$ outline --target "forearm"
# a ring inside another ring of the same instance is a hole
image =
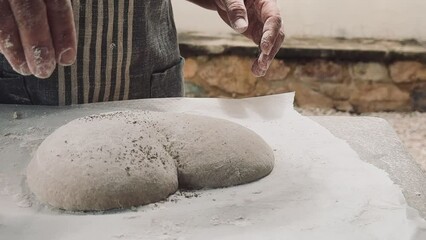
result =
[[[187,0],[202,7],[208,9],[213,10],[217,10],[217,6],[214,0]]]

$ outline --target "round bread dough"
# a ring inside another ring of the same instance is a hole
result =
[[[246,128],[232,122],[208,117],[184,114],[130,111],[93,115],[75,120],[59,128],[42,142],[27,168],[27,180],[29,188],[39,200],[61,209],[79,211],[105,210],[143,205],[165,199],[179,188],[192,189],[227,187],[255,181],[267,175],[272,171],[274,163],[273,151],[257,134]]]

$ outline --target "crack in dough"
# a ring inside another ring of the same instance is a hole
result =
[[[27,168],[27,182],[30,189],[40,201],[61,209],[76,211],[88,211],[105,210],[138,206],[163,200],[180,188],[187,189],[222,188],[252,182],[264,177],[272,171],[274,164],[273,151],[263,139],[251,130],[230,121],[195,115],[141,111],[125,111],[93,115],[77,119],[59,128],[43,141]]]

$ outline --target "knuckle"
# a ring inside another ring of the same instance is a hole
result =
[[[20,27],[26,28],[30,28],[35,26],[42,20],[46,17],[45,10],[45,5],[42,3],[38,3],[34,1],[28,0],[10,0],[11,5],[14,10],[14,15],[16,22],[16,24]]]
[[[244,14],[246,12],[245,7],[243,2],[237,1],[230,1],[232,2],[228,2],[226,6],[227,6],[228,11],[232,12],[236,14]]]
[[[53,11],[57,12],[62,13],[68,12],[71,8],[70,1],[66,0],[45,0],[47,8],[50,10],[48,11]]]
[[[16,12],[19,13],[23,13],[31,11],[31,9],[37,6],[38,5],[32,4],[34,3],[30,0],[9,0],[11,7],[17,10]]]
[[[0,23],[1,21],[0,28],[0,38],[4,36],[5,35],[9,34],[17,29],[16,28],[13,18],[3,19],[0,16]]]
[[[12,19],[13,21],[13,16],[12,12],[8,11],[2,11],[2,9],[0,9],[0,19],[1,25],[7,24],[7,23],[11,22]]]
[[[12,11],[11,11],[9,6],[8,5],[8,3],[6,3],[7,5],[4,5],[4,3],[0,2],[0,27],[2,27],[2,25],[6,24],[12,21],[14,21],[14,17]]]
[[[41,21],[43,17],[41,16],[33,16],[30,18],[21,18],[21,19],[16,21],[16,24],[21,28],[25,29],[29,29],[33,30],[34,27],[38,25]]]
[[[282,25],[282,20],[281,16],[274,16],[270,17],[268,21],[272,23],[272,24],[278,28],[280,28]]]
[[[270,43],[273,39],[273,35],[269,32],[267,33],[266,33],[262,36],[261,43],[265,45],[269,45]]]

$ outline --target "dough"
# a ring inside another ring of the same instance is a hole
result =
[[[193,189],[226,187],[255,181],[267,175],[272,171],[274,163],[273,151],[256,133],[237,124],[228,121],[207,117],[193,115],[151,112],[133,112],[127,111],[93,115],[75,120],[59,128],[41,144],[27,169],[27,181],[30,189],[38,199],[55,207],[67,210],[82,211],[104,210],[137,206],[163,200],[180,188]]]

